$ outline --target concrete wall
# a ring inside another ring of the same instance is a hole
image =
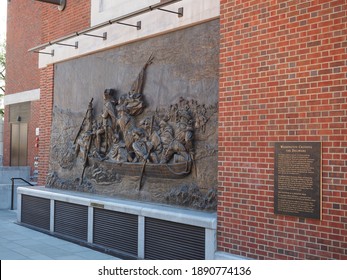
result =
[[[45,200],[50,200],[51,205],[55,205],[55,203],[67,203],[72,207],[81,206],[88,209],[88,214],[87,237],[85,241],[79,240],[84,243],[87,242],[94,247],[98,247],[98,242],[94,238],[98,230],[99,237],[101,229],[96,221],[101,217],[95,218],[94,211],[101,210],[94,207],[98,205],[103,207],[102,212],[106,211],[109,213],[115,212],[122,214],[130,215],[137,218],[138,227],[128,230],[129,235],[136,234],[138,239],[136,256],[141,259],[146,258],[146,252],[151,246],[146,243],[151,234],[147,230],[146,226],[149,219],[156,219],[175,225],[192,227],[197,227],[204,230],[205,240],[204,245],[199,244],[201,250],[204,246],[205,259],[215,259],[214,255],[216,246],[216,213],[210,213],[185,209],[177,209],[173,212],[171,207],[163,206],[165,205],[144,204],[137,202],[118,199],[111,199],[93,194],[87,194],[81,195],[80,193],[36,187],[30,188],[18,188],[18,201],[17,222],[30,223],[33,221],[23,221],[21,213],[27,213],[31,209],[21,207],[23,196],[30,196],[39,198]],[[186,252],[196,244],[183,243],[185,245],[180,247],[181,241],[173,240],[172,234],[162,236],[165,241],[157,243],[159,248],[162,244],[166,244],[176,242],[177,246],[169,246],[165,248],[165,252],[172,252],[176,250],[183,250],[186,258],[190,256]],[[56,207],[50,206],[50,213],[45,213],[42,215],[50,217],[50,233],[54,234],[57,229],[54,217],[60,216]],[[68,231],[66,237],[71,236],[72,231]],[[126,238],[124,245],[132,239]],[[71,213],[71,217],[76,217],[76,213]],[[108,244],[104,244],[102,248],[107,248]],[[106,236],[108,231],[102,230]],[[124,249],[120,249],[119,254]],[[117,239],[116,243],[121,242]]]
[[[7,210],[11,209],[12,187],[11,185],[4,184],[0,184],[0,210]],[[17,194],[17,188],[21,186],[27,186],[25,185],[15,185],[14,189],[13,200],[13,209],[17,209],[17,198],[16,200]]]

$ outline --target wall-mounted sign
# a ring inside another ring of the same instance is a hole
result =
[[[274,210],[275,214],[279,214],[295,216],[307,218],[321,219],[321,142],[277,142],[275,145],[275,159],[274,182]]]

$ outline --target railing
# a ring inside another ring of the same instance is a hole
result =
[[[14,202],[13,204],[14,198],[14,181],[16,180],[20,180],[26,183],[31,186],[35,186],[33,184],[22,178],[11,178],[12,183],[11,194],[11,210],[14,210],[14,204],[13,206]]]

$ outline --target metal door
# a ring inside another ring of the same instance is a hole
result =
[[[27,140],[28,128],[27,123],[12,123],[11,126],[11,166],[27,166]]]

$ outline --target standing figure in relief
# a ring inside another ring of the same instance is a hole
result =
[[[161,157],[160,163],[168,163],[173,157],[173,162],[181,162],[183,161],[188,162],[190,159],[189,153],[187,151],[185,147],[174,135],[174,131],[171,125],[166,122],[168,121],[163,120],[159,123],[160,131],[159,129],[159,134],[163,148],[163,151]]]
[[[156,154],[153,150],[153,144],[149,141],[147,141],[144,130],[140,128],[137,128],[133,130],[133,139],[134,141],[132,145],[133,149],[135,153],[135,157],[134,162],[148,162],[157,163],[159,162],[158,158]]]
[[[156,154],[156,156],[157,160],[152,162],[157,163],[159,162],[159,158],[163,148],[159,133],[155,127],[157,127],[154,116],[151,117],[148,117],[142,120],[141,120],[140,124],[141,128],[143,128],[146,136],[147,142],[150,142],[153,147],[152,152]]]
[[[114,102],[113,97],[113,96],[115,92],[113,89],[106,89],[104,92],[104,99],[103,112],[101,116],[102,118],[102,127],[97,130],[96,133],[96,140],[97,150],[100,154],[101,151],[102,141],[101,137],[104,136],[105,148],[104,153],[106,154],[111,146],[112,146],[113,138],[113,132],[116,126],[116,122],[117,120],[113,102]]]
[[[94,125],[93,104],[93,98],[92,98],[88,105],[88,108],[85,116],[83,120],[78,133],[75,138],[74,142],[75,148],[75,156],[77,157],[81,151],[82,157],[83,158],[85,162],[86,161],[90,148],[94,133],[94,128],[93,123]]]
[[[187,151],[187,152],[191,152],[193,147],[194,129],[192,116],[190,112],[187,108],[186,108],[182,110],[178,110],[176,116],[176,132],[175,130],[176,139],[182,144],[183,144]]]
[[[133,150],[132,148],[133,138],[133,131],[136,127],[136,125],[134,117],[128,114],[128,111],[125,105],[120,105],[118,106],[117,107],[118,117],[116,122],[119,129],[119,132],[122,134],[125,144],[126,147],[129,152]]]

